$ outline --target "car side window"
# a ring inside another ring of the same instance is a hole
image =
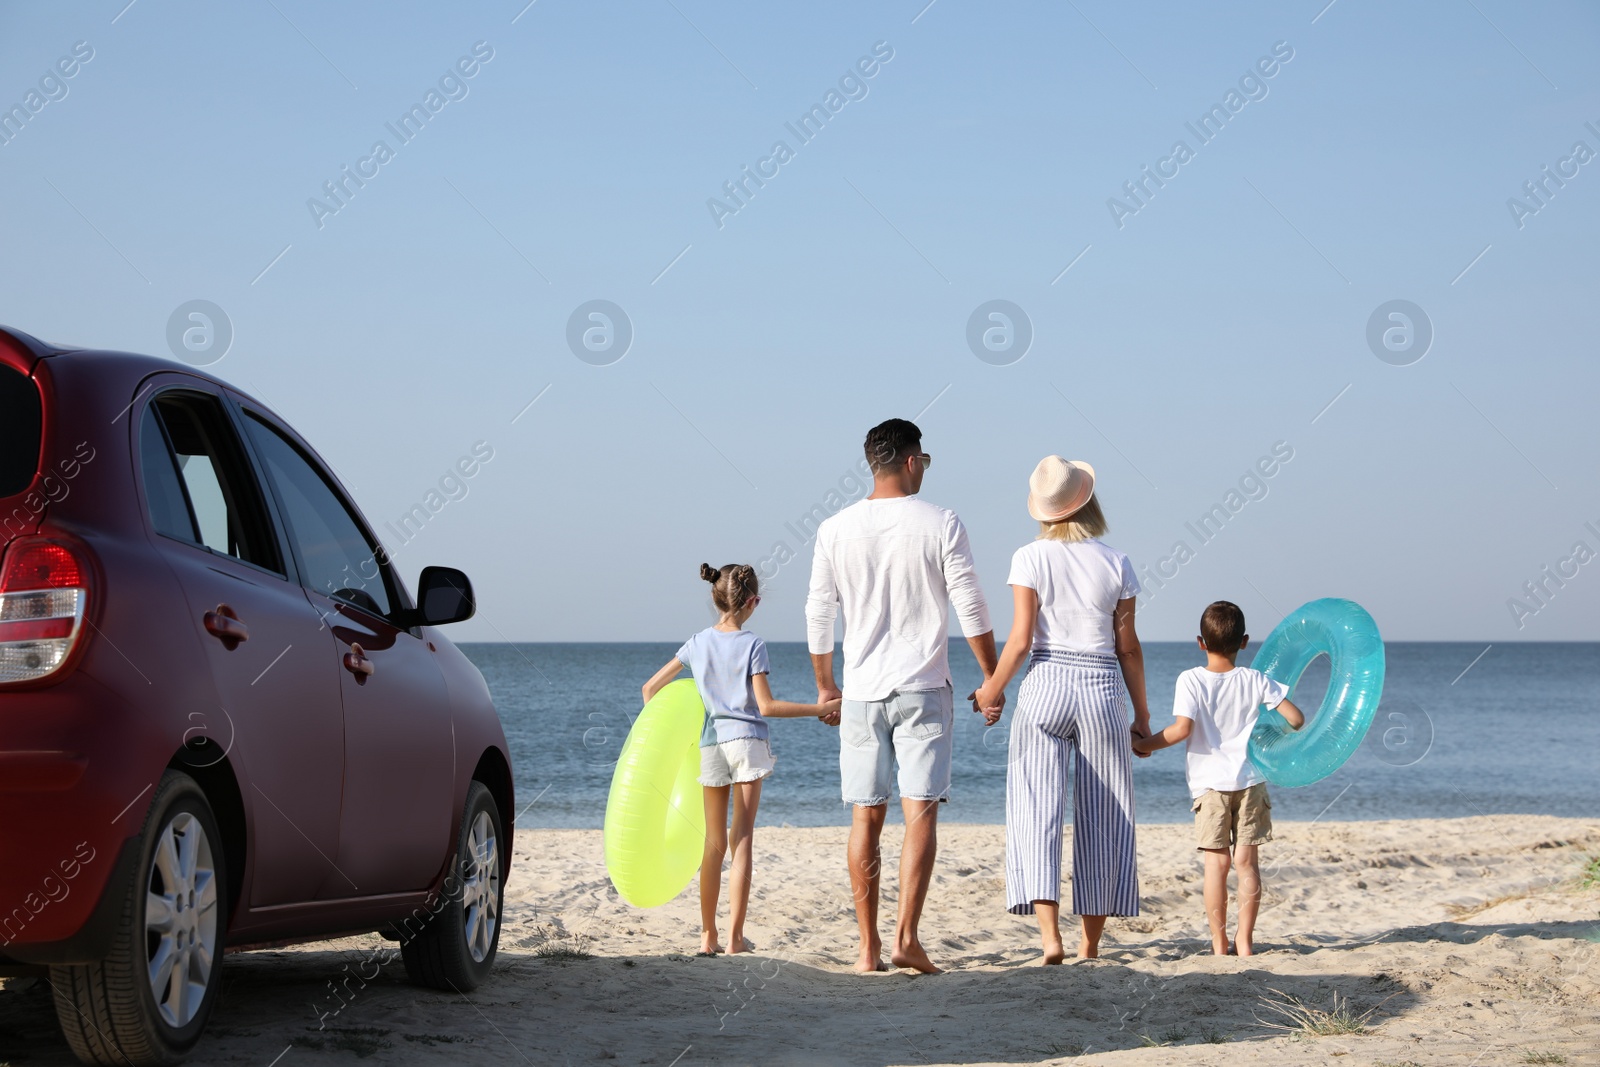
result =
[[[158,532],[167,536],[195,542],[199,542],[199,534],[187,500],[174,458],[154,406],[145,409],[140,431],[140,457],[147,509],[153,526]]]
[[[201,545],[216,553],[230,556],[280,574],[285,573],[260,493],[235,433],[217,397],[186,393],[166,393],[147,405],[140,427],[139,449],[148,512],[155,530],[167,536]]]
[[[318,592],[347,602],[379,616],[388,617],[393,606],[382,556],[318,466],[272,426],[247,413],[246,428],[278,493],[292,539],[299,552],[304,584]]]

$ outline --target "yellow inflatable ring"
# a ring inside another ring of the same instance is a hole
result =
[[[655,907],[673,899],[688,886],[700,868],[705,838],[703,791],[698,779],[700,768],[700,740],[705,712],[694,682],[684,678],[666,685],[644,708],[631,728],[616,765],[604,817],[604,850],[606,866],[613,885],[626,901],[639,908]]]

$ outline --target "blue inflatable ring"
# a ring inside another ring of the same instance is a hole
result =
[[[1248,745],[1248,757],[1272,784],[1289,787],[1305,786],[1324,779],[1339,769],[1362,743],[1379,705],[1385,672],[1385,650],[1376,624],[1366,610],[1348,599],[1324,598],[1305,604],[1284,619],[1261,646],[1250,666],[1291,687],[1290,700],[1295,702],[1293,688],[1307,665],[1319,654],[1327,654],[1332,664],[1328,689],[1320,707],[1300,731],[1292,731],[1278,712],[1263,708]]]

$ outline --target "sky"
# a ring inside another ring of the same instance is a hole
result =
[[[1236,600],[1260,635],[1297,604],[1326,595],[1360,601],[1395,640],[1595,640],[1600,590],[1596,332],[1600,275],[1600,9],[1576,2],[1150,4],[910,2],[756,5],[680,0],[355,4],[116,1],[0,7],[0,198],[6,203],[0,322],[52,342],[181,357],[254,394],[295,426],[334,467],[411,584],[424,564],[462,566],[479,591],[479,617],[452,630],[456,640],[680,640],[711,616],[699,563],[752,562],[766,578],[753,628],[772,640],[801,640],[811,544],[803,520],[858,498],[862,437],[882,418],[914,418],[934,459],[922,496],[963,516],[1001,635],[1009,623],[1008,558],[1037,531],[1024,509],[1029,471],[1048,453],[1093,463],[1109,534],[1147,579],[1139,626],[1146,640],[1187,640],[1211,599]],[[471,479],[449,479],[458,459],[488,452]]]

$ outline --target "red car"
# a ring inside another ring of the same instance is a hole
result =
[[[398,942],[409,977],[426,986],[465,992],[486,978],[496,956],[503,883],[509,871],[514,789],[505,738],[482,675],[436,627],[471,617],[475,598],[464,573],[425,567],[413,599],[348,495],[307,443],[259,402],[186,365],[125,353],[57,349],[16,331],[0,330],[0,975],[47,972],[61,1026],[74,1052],[87,1063],[142,1064],[172,1060],[196,1044],[215,1000],[224,951],[378,931]]]

